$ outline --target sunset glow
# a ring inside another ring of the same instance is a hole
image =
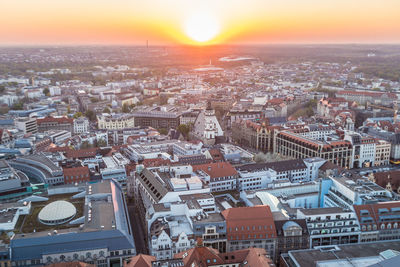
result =
[[[400,0],[367,0],[363,1],[355,0],[288,0],[284,1],[268,0],[221,0],[217,1],[209,0],[167,0],[117,0],[113,1],[105,0],[34,0],[2,0],[0,5],[2,12],[0,19],[0,44],[144,44],[148,39],[151,44],[214,44],[237,43],[319,43],[378,42],[389,43],[400,42]]]
[[[209,41],[216,36],[219,32],[219,24],[217,20],[213,17],[208,14],[198,13],[189,17],[185,22],[185,33],[191,38],[199,43],[203,43]]]

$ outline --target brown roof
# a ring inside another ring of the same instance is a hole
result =
[[[274,266],[270,258],[268,258],[265,249],[259,248],[250,248],[241,250],[237,250],[233,252],[224,253],[220,253],[216,250],[209,247],[198,246],[191,249],[174,255],[175,258],[182,258],[185,267],[192,267],[190,266],[203,267],[220,265],[231,264],[235,264],[239,263],[242,267],[263,267]]]
[[[209,152],[211,156],[214,161],[223,161],[224,159],[224,158],[220,150],[215,148],[216,149],[210,149]]]
[[[48,148],[47,151],[52,152],[66,152],[72,150],[70,147],[66,146],[62,147],[58,146],[52,146]]]
[[[340,166],[333,163],[329,161],[326,161],[320,168],[321,171],[332,170],[336,169],[341,170],[342,168]]]
[[[390,182],[391,186],[393,191],[397,191],[400,186],[400,171],[398,170],[394,170],[396,171],[380,172],[374,174],[375,182],[375,183],[384,188],[385,188],[388,183]]]
[[[375,92],[357,91],[352,91],[344,90],[336,93],[336,95],[353,95],[364,96],[381,97],[385,94],[390,98],[397,98],[396,94],[392,93],[380,92]]]
[[[155,158],[151,159],[144,159],[142,163],[145,167],[152,167],[167,166],[171,165],[171,161],[168,159],[158,158]]]
[[[86,166],[82,166],[82,167],[64,168],[63,170],[64,176],[70,176],[85,175],[89,175],[89,168]]]
[[[50,122],[64,123],[68,123],[72,124],[73,123],[73,119],[64,117],[61,117],[57,118],[49,116],[50,117],[41,118],[37,119],[37,124],[45,123]]]
[[[193,166],[193,171],[196,171],[201,170],[208,174],[212,180],[213,179],[221,177],[233,176],[238,174],[236,170],[230,163],[226,162],[216,162],[218,163],[213,163],[198,165]]]
[[[257,239],[261,239],[272,238],[276,237],[276,230],[272,214],[269,205],[259,205],[261,206],[246,207],[232,208],[224,210],[222,213],[226,221],[227,229],[227,236],[228,240]]]
[[[129,263],[124,262],[124,267],[151,267],[152,265],[152,261],[154,261],[157,259],[153,256],[142,254],[140,254],[136,256],[131,258]]]
[[[219,265],[224,264],[224,263],[223,259],[219,256],[219,252],[216,250],[212,248],[206,247],[196,247],[184,252],[182,252],[174,255],[175,258],[183,258],[184,266],[191,266],[206,267],[209,265]],[[211,262],[213,263],[211,264],[207,264],[207,260]],[[182,256],[187,253],[187,256],[184,257]]]
[[[66,151],[66,157],[69,158],[88,158],[95,157],[97,153],[97,148],[87,148],[89,149],[71,150]]]
[[[384,202],[372,204],[358,205],[354,205],[354,210],[357,216],[361,226],[366,225],[373,225],[375,224],[378,228],[382,224],[390,223],[392,224],[396,223],[400,223],[400,216],[399,218],[400,210],[400,201],[392,201],[390,202]],[[388,217],[386,216],[391,216],[390,220],[382,220],[382,218]],[[364,220],[363,218],[368,219],[370,220]],[[366,231],[363,228],[362,231]]]

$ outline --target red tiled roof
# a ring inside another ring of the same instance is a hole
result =
[[[268,258],[265,249],[259,248],[251,248],[233,251],[234,252],[220,253],[214,249],[209,247],[199,246],[195,246],[197,247],[175,254],[174,258],[182,259],[185,267],[190,267],[194,266],[199,267],[204,267],[220,265],[240,264],[240,266],[263,267],[274,266],[270,258]]]
[[[87,148],[89,149],[71,150],[66,151],[66,157],[69,158],[88,158],[95,157],[97,153],[97,148]]]
[[[195,266],[198,267],[206,267],[212,264],[213,265],[220,265],[224,264],[224,260],[219,256],[219,252],[216,250],[212,248],[206,247],[196,247],[187,251],[176,254],[175,254],[174,258],[183,258],[184,266],[187,267]],[[207,264],[207,260],[209,260],[211,264]],[[182,256],[187,253],[187,256],[184,257]]]
[[[284,101],[284,99],[279,98],[275,98],[273,99],[272,99],[267,102],[268,104],[277,105],[282,104]]]
[[[220,162],[216,163],[213,163],[198,165],[193,166],[193,171],[203,170],[201,171],[203,171],[209,175],[211,179],[230,176],[233,176],[238,174],[236,170],[230,163],[226,162]]]
[[[42,118],[38,118],[37,120],[37,124],[45,123],[50,122],[64,123],[68,123],[72,124],[73,123],[73,119],[64,117],[61,117],[57,118],[49,116],[49,117]]]
[[[389,214],[398,214],[399,212],[400,211],[395,211],[395,212],[390,209],[395,208],[400,208],[400,201],[393,201],[391,202],[384,202],[372,204],[358,205],[354,205],[354,210],[359,220],[361,226],[366,225],[376,225],[378,230],[379,229],[380,229],[381,224],[394,223],[400,223],[400,219],[388,221],[382,221],[378,218],[381,216],[385,216]],[[371,221],[367,222],[362,222],[364,221],[360,218],[372,218],[372,223]],[[386,209],[385,213],[380,213],[381,209]],[[368,211],[368,213],[364,214],[361,213],[361,211]],[[365,230],[361,229],[363,230],[361,231],[367,231]]]
[[[390,182],[391,186],[393,191],[397,191],[400,186],[400,171],[398,170],[394,170],[396,171],[380,172],[374,174],[375,179],[375,183],[384,188],[385,188],[388,183]]]
[[[86,166],[82,166],[82,167],[64,168],[63,170],[64,176],[70,176],[85,175],[89,175],[89,168]]]
[[[396,94],[392,93],[382,92],[372,92],[358,91],[354,91],[344,90],[336,93],[338,95],[351,95],[366,96],[377,97],[381,97],[385,94],[390,98],[397,98]]]
[[[49,147],[47,150],[47,151],[52,152],[64,152],[64,153],[73,149],[69,148],[71,147],[66,146],[62,147],[57,146],[53,147]]]
[[[263,239],[276,237],[276,231],[272,213],[268,205],[262,205],[262,206],[231,208],[223,211],[222,214],[226,220],[227,228],[227,236],[228,240],[257,239]]]
[[[139,254],[138,256],[132,257],[129,263],[124,262],[124,267],[151,267],[152,265],[152,261],[154,261],[157,259],[153,256],[143,254]]]
[[[159,158],[155,158],[153,159],[144,159],[142,164],[146,167],[154,167],[163,166],[167,166],[171,164],[171,161],[167,159]]]

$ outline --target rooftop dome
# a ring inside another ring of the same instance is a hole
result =
[[[47,225],[55,225],[62,224],[69,221],[70,220],[76,215],[76,209],[74,205],[69,202],[61,200],[60,201],[56,201],[49,204],[44,207],[39,213],[38,217],[40,222]]]
[[[298,223],[291,221],[289,221],[285,223],[282,227],[283,230],[287,230],[289,228],[294,227],[301,228],[301,227]]]

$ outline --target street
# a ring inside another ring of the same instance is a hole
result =
[[[147,244],[146,246],[145,242],[145,238],[144,234],[148,231],[144,231],[144,229],[142,229],[142,224],[140,223],[140,219],[138,216],[138,212],[133,204],[128,204],[128,207],[129,217],[132,229],[131,228],[134,237],[136,249],[137,254],[141,253],[146,254],[148,254]]]

